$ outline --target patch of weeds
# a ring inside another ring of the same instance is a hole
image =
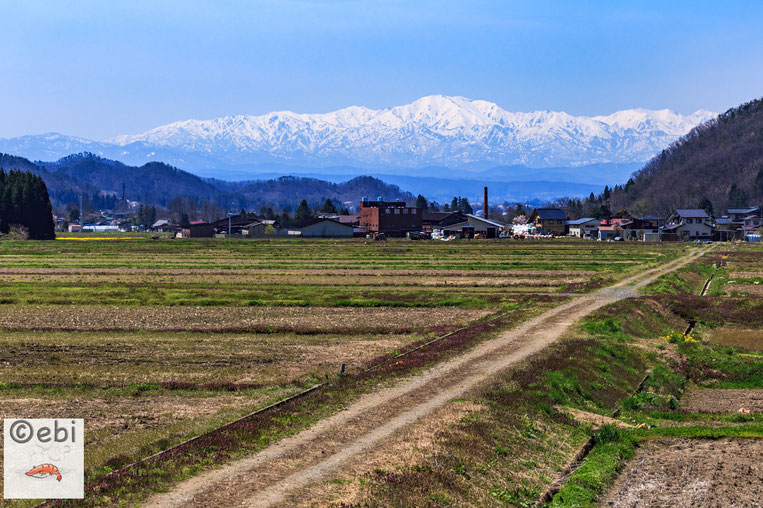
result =
[[[530,507],[534,505],[536,500],[539,495],[538,491],[522,486],[506,489],[494,488],[490,490],[490,494],[494,497],[499,500],[515,506],[526,507]]]
[[[582,324],[583,330],[588,334],[594,336],[603,336],[618,339],[623,339],[627,338],[626,334],[623,331],[622,322],[619,318],[611,317],[607,317],[603,319],[592,319],[584,320]]]
[[[562,489],[555,495],[550,504],[554,507],[585,506],[593,506],[598,496],[611,484],[619,470],[625,462],[634,456],[637,443],[627,432],[609,425],[605,425],[596,433],[596,443],[580,467],[574,471]]]

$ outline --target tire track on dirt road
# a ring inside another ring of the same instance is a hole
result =
[[[657,279],[660,275],[679,268],[712,250],[715,245],[700,249],[666,264],[646,271],[591,294],[579,296],[485,342],[465,353],[387,388],[363,395],[344,410],[318,422],[310,428],[282,440],[261,451],[218,469],[207,471],[182,482],[168,492],[153,496],[144,506],[153,508],[172,506],[269,506],[284,503],[288,494],[308,484],[325,478],[354,456],[371,449],[380,441],[441,407],[451,400],[460,397],[554,342],[581,318],[603,306],[637,295],[636,290]]]

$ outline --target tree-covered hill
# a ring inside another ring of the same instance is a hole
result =
[[[658,213],[665,217],[675,208],[709,207],[708,200],[716,215],[720,215],[727,208],[761,204],[763,200],[763,99],[757,99],[730,110],[700,125],[654,158],[643,168],[635,173],[632,179],[623,187],[616,187],[612,193],[610,208],[614,211],[625,207],[633,213]]]
[[[88,153],[69,155],[54,162],[32,162],[24,158],[0,153],[0,167],[31,172],[40,176],[46,183],[54,206],[76,203],[81,195],[91,197],[97,195],[113,196],[112,200],[121,198],[123,189],[126,199],[152,205],[167,206],[175,197],[189,198],[197,203],[211,201],[222,209],[241,209],[258,210],[263,207],[271,207],[277,211],[287,207],[293,209],[304,199],[313,207],[321,206],[327,198],[339,203],[344,202],[357,203],[363,195],[373,199],[381,195],[387,200],[400,199],[413,202],[415,197],[396,186],[371,177],[359,177],[343,183],[333,183],[310,178],[284,177],[272,180],[237,182],[203,179],[190,173],[160,162],[150,162],[138,167],[107,159]]]

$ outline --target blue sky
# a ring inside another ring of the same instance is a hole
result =
[[[95,139],[136,132],[179,120],[237,114],[259,114],[279,109],[321,113],[353,104],[377,108],[403,104],[429,94],[460,95],[492,101],[511,111],[558,110],[584,115],[605,114],[630,107],[669,108],[686,114],[701,108],[721,111],[763,94],[763,2],[605,1],[485,1],[441,2],[290,0],[266,1],[4,1],[0,2],[0,107],[3,111],[0,138],[53,131]]]

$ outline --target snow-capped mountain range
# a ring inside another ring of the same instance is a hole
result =
[[[606,163],[629,163],[646,161],[700,123],[716,116],[713,112],[702,110],[686,116],[667,110],[628,109],[606,116],[584,117],[560,112],[540,111],[529,113],[512,113],[488,101],[435,95],[421,98],[407,105],[378,110],[355,106],[324,114],[298,114],[284,110],[257,116],[249,115],[229,116],[208,120],[187,120],[164,125],[139,134],[122,135],[100,142],[54,134],[0,140],[0,151],[41,160],[51,160],[77,151],[86,151],[132,163],[160,160],[189,170],[257,166],[261,168],[270,164],[316,168],[343,165],[379,170],[385,168],[418,168],[429,166],[487,168],[502,165],[521,165],[529,167],[569,167]]]

